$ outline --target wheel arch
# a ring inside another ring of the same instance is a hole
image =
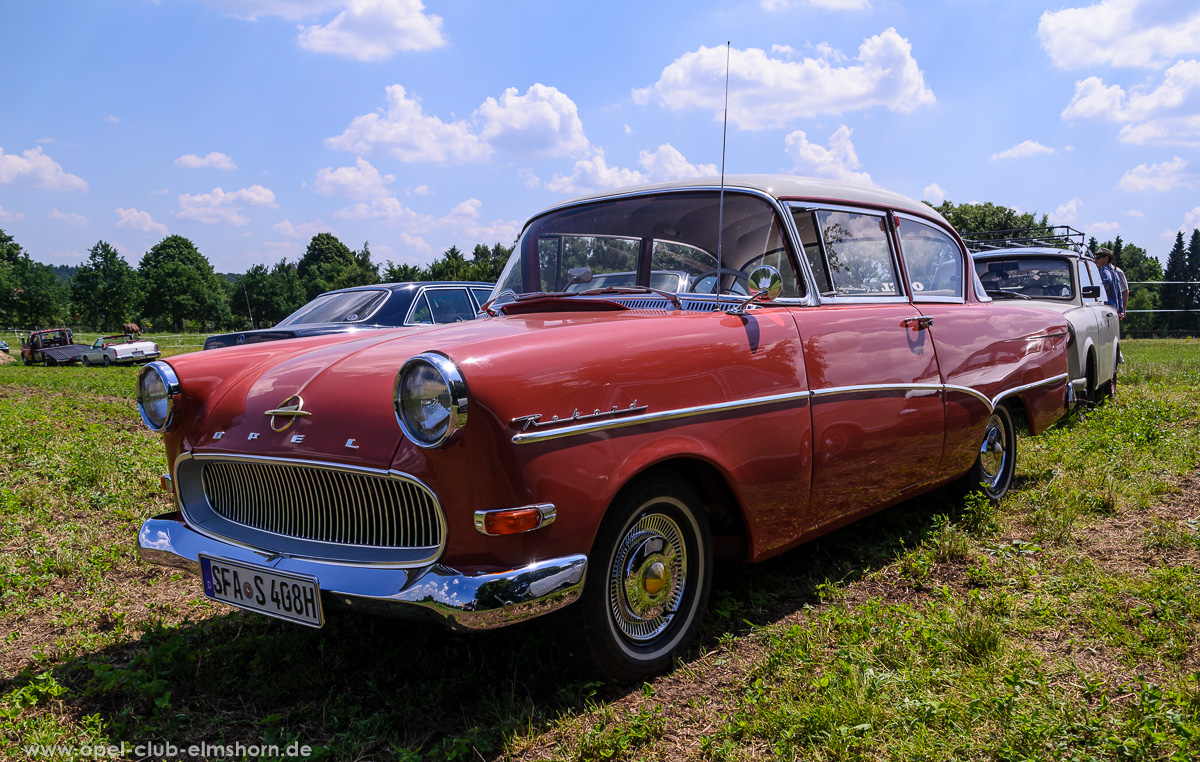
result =
[[[658,474],[667,474],[677,477],[695,489],[701,500],[712,532],[713,552],[716,557],[746,558],[752,545],[742,501],[738,498],[729,475],[712,462],[698,455],[677,453],[645,464],[623,476],[622,483],[610,502],[610,506],[618,502],[625,493],[640,481]]]

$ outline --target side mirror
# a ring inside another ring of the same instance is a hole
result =
[[[591,282],[593,278],[592,270],[588,267],[584,266],[568,270],[569,279],[563,288],[564,291],[570,288],[570,286],[578,284],[585,284]]]
[[[782,276],[776,268],[763,264],[750,273],[747,284],[750,294],[749,298],[729,310],[729,314],[744,315],[746,310],[752,303],[760,301],[772,301],[778,297],[782,291]]]
[[[1093,285],[1091,286],[1084,286],[1081,292],[1084,299],[1093,299],[1100,298],[1101,294],[1101,290],[1100,286]]]

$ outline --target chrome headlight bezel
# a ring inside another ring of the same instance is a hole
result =
[[[434,449],[446,446],[455,440],[467,422],[468,400],[468,389],[464,378],[457,365],[446,356],[436,352],[426,352],[412,357],[403,364],[397,373],[393,385],[393,403],[397,421],[408,440],[422,449]],[[445,424],[434,429],[425,429],[416,422],[409,419],[401,396],[405,390],[404,380],[408,374],[417,370],[426,365],[439,375],[444,391],[439,397],[445,396],[445,404],[441,404],[446,413]]]
[[[154,361],[144,365],[139,372],[137,382],[137,403],[139,413],[144,424],[153,431],[162,432],[170,428],[174,421],[174,403],[180,392],[180,381],[170,365],[162,361]],[[165,409],[161,419],[161,423],[157,423],[155,417],[148,413],[147,398],[150,392],[147,384],[156,382],[162,385]]]

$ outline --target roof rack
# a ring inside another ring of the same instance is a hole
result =
[[[1081,253],[1086,253],[1085,236],[1083,232],[1066,225],[1062,225],[965,233],[961,235],[972,253],[996,249],[1026,247],[1043,247],[1069,249]]]

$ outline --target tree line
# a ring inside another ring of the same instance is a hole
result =
[[[342,288],[388,282],[443,280],[495,282],[512,252],[510,247],[477,245],[469,257],[453,246],[426,267],[388,263],[384,267],[372,260],[369,243],[353,251],[331,233],[315,234],[298,262],[283,259],[273,266],[253,265],[244,274],[220,275],[190,239],[175,234],[165,237],[146,252],[135,269],[109,244],[100,240],[89,250],[87,260],[66,276],[63,267],[35,262],[12,237],[0,229],[0,326],[26,330],[67,325],[107,332],[133,321],[146,331],[232,331],[272,326],[322,292]]]
[[[244,274],[220,276],[190,240],[180,235],[167,236],[146,252],[135,269],[110,244],[99,240],[72,276],[63,277],[63,268],[35,262],[13,238],[0,229],[0,326],[25,329],[66,325],[109,332],[130,321],[149,331],[231,331],[272,326],[323,291],[374,283],[440,280],[495,282],[513,249],[500,245],[476,245],[469,256],[453,246],[426,267],[388,262],[384,267],[373,261],[368,243],[353,251],[331,233],[315,234],[298,262],[281,261],[272,266],[252,265]],[[1091,251],[1107,246],[1131,283],[1127,318],[1121,323],[1124,333],[1200,334],[1200,286],[1186,284],[1200,282],[1200,229],[1194,229],[1188,241],[1180,230],[1164,266],[1141,247],[1121,239],[1087,241]],[[1048,214],[1024,213],[992,203],[956,204],[946,201],[935,207],[961,234],[1049,226]]]

